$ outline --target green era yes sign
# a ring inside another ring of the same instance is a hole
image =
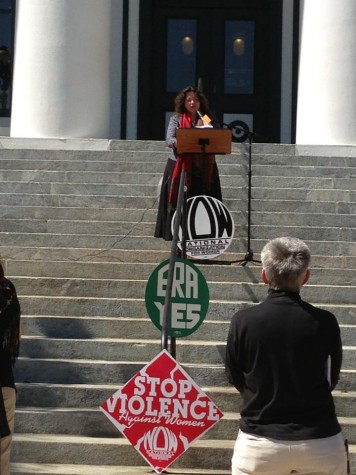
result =
[[[206,316],[209,304],[209,290],[204,276],[196,266],[187,260],[177,259],[175,263],[171,296],[170,317],[170,324],[168,324],[168,334],[172,337],[184,337],[189,335],[195,331],[201,324]],[[169,268],[169,259],[161,263],[152,273],[148,280],[146,288],[145,299],[147,312],[155,326],[160,330],[162,329],[164,306],[167,289]]]

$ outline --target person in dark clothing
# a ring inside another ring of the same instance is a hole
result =
[[[179,128],[190,128],[208,126],[219,128],[219,124],[208,116],[209,112],[208,100],[200,90],[192,86],[188,86],[175,97],[175,113],[170,119],[166,135],[166,145],[171,149],[164,172],[162,180],[157,217],[154,236],[168,241],[172,240],[171,223],[176,208],[180,176],[183,168],[186,174],[187,198],[200,195],[208,195],[222,201],[220,179],[214,154],[207,154],[203,165],[201,154],[185,154],[184,158],[177,153],[177,146],[176,133]]]
[[[227,339],[226,358],[226,370],[229,380],[242,395],[243,401],[239,430],[232,459],[232,475],[250,474],[283,475],[291,473],[329,475],[346,475],[347,463],[341,429],[336,416],[332,392],[338,382],[342,359],[342,345],[338,322],[333,314],[303,301],[300,296],[300,289],[309,279],[310,250],[303,241],[288,236],[271,240],[261,252],[263,282],[270,286],[266,300],[255,306],[238,311],[232,318]]]
[[[3,269],[0,263],[0,389],[0,475],[10,475],[10,455],[12,439],[12,435],[14,430],[14,418],[16,398],[16,393],[13,370],[13,367],[19,353],[20,329],[20,307],[17,296],[15,287],[12,282],[5,277]]]

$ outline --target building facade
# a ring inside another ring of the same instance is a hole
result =
[[[356,41],[356,1],[350,0],[145,0],[0,0],[0,56],[1,90],[0,134],[15,137],[36,137],[138,139],[163,140],[168,117],[173,112],[175,94],[189,84],[198,85],[208,97],[213,113],[221,123],[232,128],[235,142],[244,140],[246,130],[253,131],[255,141],[263,142],[331,145],[356,144],[356,99],[352,89],[356,79],[355,45]]]

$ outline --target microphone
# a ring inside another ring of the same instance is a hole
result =
[[[204,124],[204,119],[200,111],[197,109],[196,112],[198,116],[203,122]]]
[[[212,128],[211,121],[210,117],[206,115],[203,117],[200,111],[197,108],[196,112],[199,118],[202,122],[203,123],[203,127],[210,128]]]

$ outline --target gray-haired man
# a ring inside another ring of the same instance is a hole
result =
[[[345,475],[347,463],[341,430],[336,415],[331,392],[337,384],[342,360],[342,348],[339,325],[334,315],[327,311],[310,305],[301,299],[299,291],[309,278],[310,251],[307,245],[298,238],[282,237],[269,241],[261,253],[263,282],[269,286],[268,295],[265,301],[255,306],[237,312],[232,319],[227,341],[226,368],[230,382],[243,394],[240,427],[232,460],[232,475],[255,474],[285,475],[291,473],[322,475]]]

